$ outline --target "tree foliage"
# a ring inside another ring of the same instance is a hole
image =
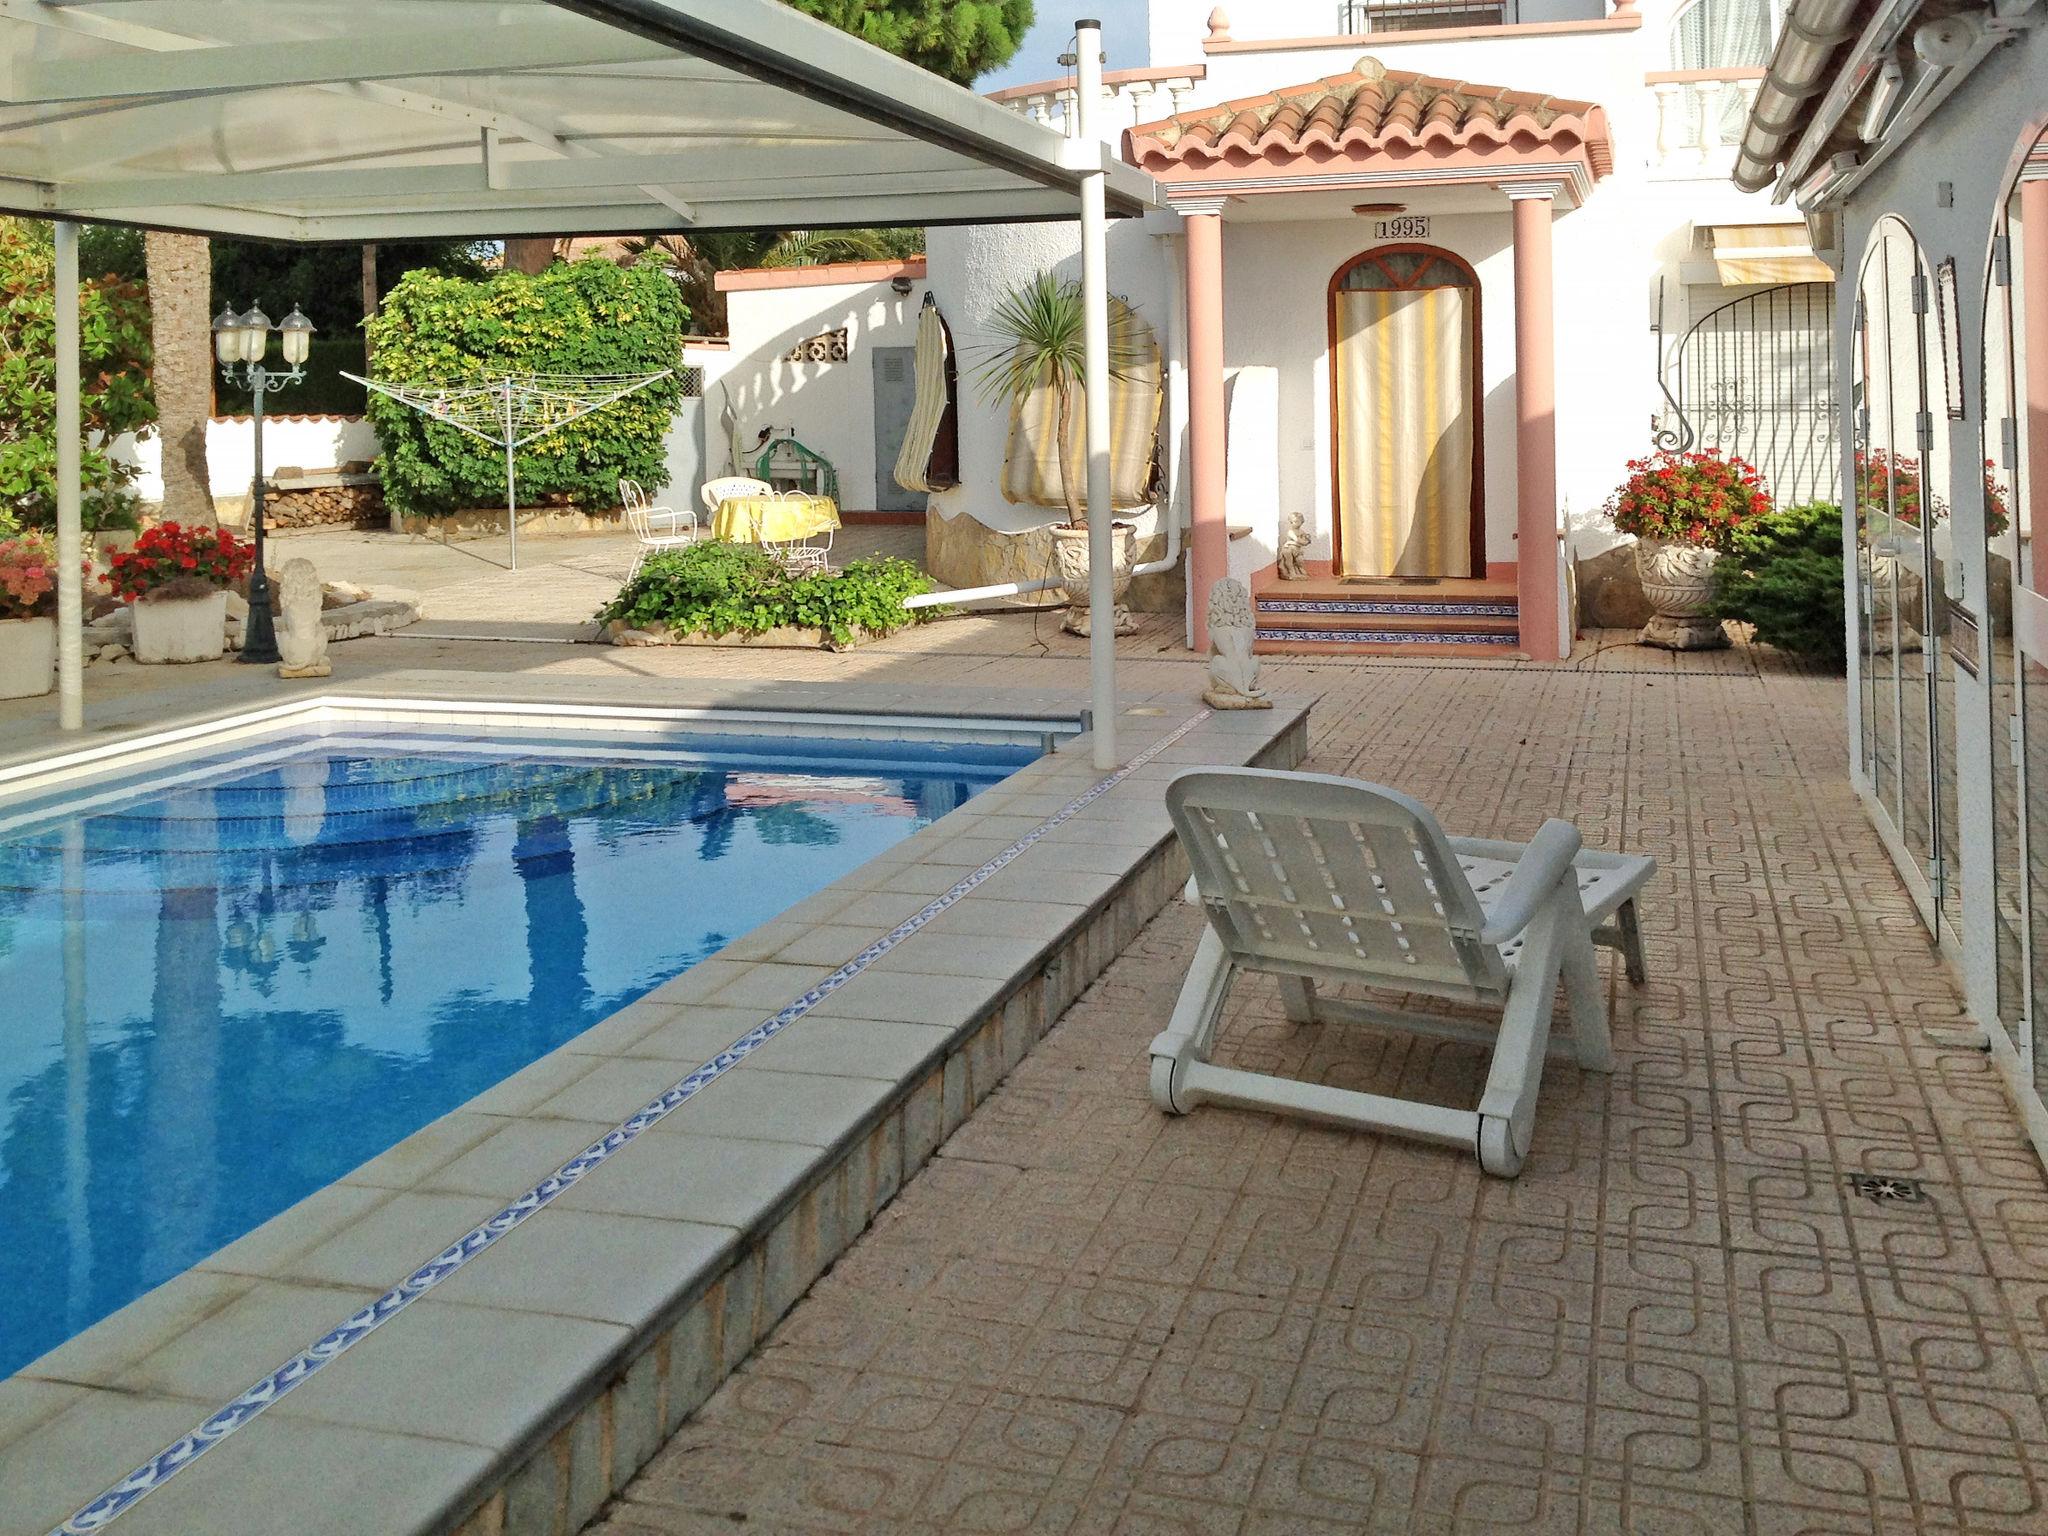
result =
[[[952,81],[965,84],[1012,59],[1033,21],[1033,0],[792,0],[795,8]]]
[[[211,311],[231,303],[239,313],[257,302],[276,318],[296,304],[312,317],[323,335],[355,330],[361,320],[361,246],[276,244],[215,238],[211,242]],[[456,241],[379,243],[378,275],[380,294],[389,291],[409,271],[423,269],[472,278],[483,277],[484,242]],[[81,272],[112,275],[138,283],[146,274],[144,232],[120,226],[84,226],[80,235]]]
[[[27,525],[53,525],[56,515],[54,254],[47,225],[0,219],[0,416],[0,507]],[[123,433],[147,430],[156,417],[149,386],[150,345],[147,305],[138,286],[115,277],[80,283],[81,408],[88,439],[81,458],[83,516],[88,527],[132,524],[131,466],[113,460],[103,445]]]
[[[406,383],[443,383],[520,374],[648,374],[678,367],[688,312],[674,283],[652,263],[624,268],[600,257],[554,265],[539,274],[502,273],[480,283],[421,270],[408,274],[390,293],[368,330],[380,379]],[[673,376],[547,434],[517,450],[520,502],[560,496],[587,507],[616,507],[620,476],[657,488],[668,481],[663,442],[680,398],[681,382]],[[387,503],[405,513],[438,517],[464,508],[504,504],[507,491],[502,449],[374,393],[368,411],[385,449],[378,462]]]
[[[797,230],[778,232],[717,232],[698,235],[669,234],[632,238],[624,243],[629,258],[652,258],[665,267],[681,289],[699,334],[716,336],[728,334],[726,295],[717,291],[714,278],[721,271],[758,267],[795,267],[846,261],[902,259],[924,254],[926,233],[920,228],[859,228],[823,231]]]
[[[1816,503],[1779,510],[1738,528],[1714,570],[1714,612],[1717,617],[1754,624],[1758,641],[1840,668],[1846,664],[1842,509],[1830,503]]]

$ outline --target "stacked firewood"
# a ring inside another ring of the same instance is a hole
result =
[[[380,487],[371,483],[267,491],[265,501],[266,524],[273,529],[322,525],[381,524],[387,519]]]

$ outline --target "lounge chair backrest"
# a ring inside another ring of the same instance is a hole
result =
[[[1202,904],[1233,959],[1240,965],[1392,986],[1465,987],[1484,997],[1504,996],[1510,979],[1498,948],[1478,941],[1484,921],[1480,905],[1435,817],[1420,803],[1392,789],[1331,776],[1252,769],[1204,770],[1184,772],[1166,788],[1166,806],[1191,861]]]

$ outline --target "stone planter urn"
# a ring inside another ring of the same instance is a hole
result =
[[[1722,622],[1711,616],[1711,577],[1719,552],[1699,546],[1641,538],[1634,549],[1637,572],[1652,615],[1639,636],[1642,644],[1676,650],[1687,650],[1725,647],[1730,643]]]
[[[0,699],[37,697],[48,693],[53,687],[57,644],[56,621],[48,616],[0,620]]]
[[[144,596],[133,604],[133,648],[136,661],[147,663],[180,663],[213,660],[222,656],[225,648],[227,593],[224,589],[196,597],[153,599]]]
[[[1089,530],[1058,525],[1051,530],[1060,582],[1066,594],[1068,605],[1062,627],[1069,633],[1087,637],[1091,632],[1089,562]],[[1114,634],[1132,634],[1138,626],[1123,601],[1133,581],[1134,524],[1113,521],[1111,541],[1113,560]]]

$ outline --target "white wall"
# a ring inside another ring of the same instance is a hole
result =
[[[723,414],[729,396],[750,472],[755,440],[762,428],[793,429],[797,439],[829,460],[838,474],[841,506],[849,511],[874,509],[878,474],[891,475],[894,465],[876,465],[872,350],[878,346],[913,346],[926,284],[914,281],[909,294],[898,295],[886,279],[867,282],[736,290],[727,294],[730,348],[689,355],[704,366],[705,472],[712,476],[731,472]],[[844,362],[790,362],[783,357],[799,340],[843,327],[848,330],[848,356]]]
[[[1070,223],[933,228],[927,233],[931,286],[951,329],[959,355],[960,487],[933,495],[930,508],[949,518],[967,512],[993,529],[1014,531],[1062,520],[1058,509],[1010,504],[1002,498],[1001,484],[1008,425],[1008,405],[985,400],[974,374],[997,344],[989,323],[991,313],[1007,293],[1044,270],[1079,281],[1079,227]],[[1111,226],[1108,239],[1110,287],[1154,328],[1173,374],[1175,315],[1168,254],[1146,225],[1126,220]],[[1179,446],[1169,384],[1169,406],[1162,431],[1171,479]],[[1132,515],[1142,540],[1160,527],[1157,511]]]
[[[264,456],[268,474],[290,466],[312,471],[332,470],[347,462],[374,460],[380,450],[379,438],[365,417],[265,415]],[[243,416],[214,418],[207,428],[207,453],[210,488],[216,498],[247,494],[254,478],[253,420]],[[139,444],[130,434],[115,442],[113,456],[138,466],[140,472],[131,489],[144,502],[162,501],[161,436],[155,433]]]

